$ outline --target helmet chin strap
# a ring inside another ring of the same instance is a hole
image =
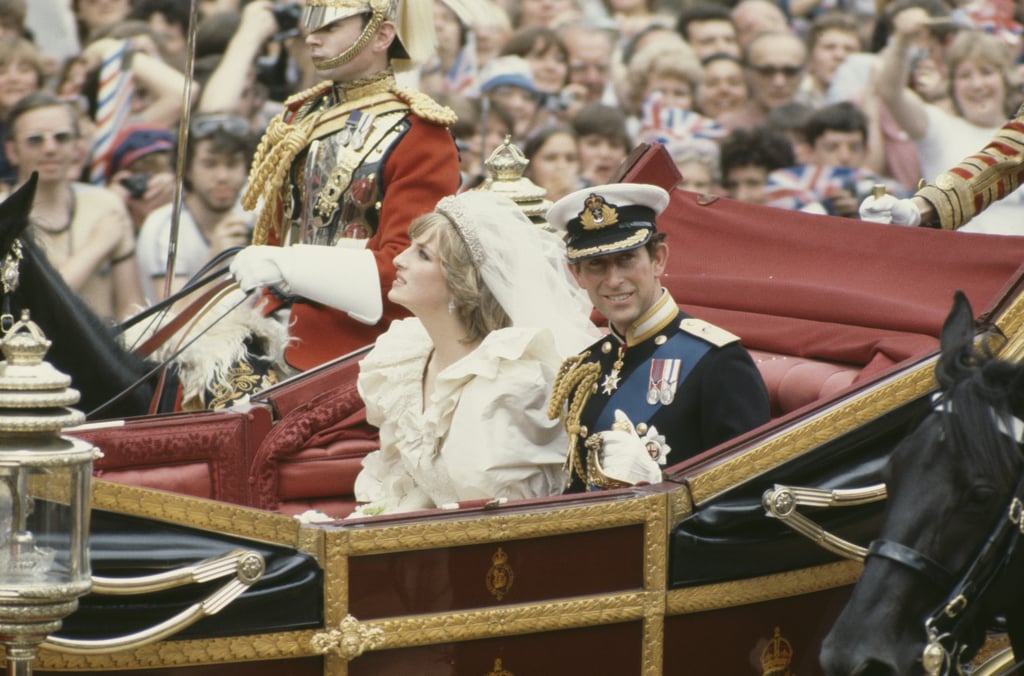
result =
[[[346,64],[364,49],[385,20],[385,13],[375,9],[359,37],[352,46],[339,55],[322,61],[314,62],[314,66],[319,70],[324,71],[333,69]]]

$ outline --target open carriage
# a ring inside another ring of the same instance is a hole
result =
[[[38,673],[274,674],[815,674],[819,647],[857,579],[862,565],[818,546],[766,515],[761,496],[777,484],[846,489],[876,484],[887,454],[927,411],[939,331],[956,289],[964,290],[978,313],[1011,337],[1005,353],[1018,354],[1024,334],[1024,303],[1020,275],[1024,239],[892,227],[752,206],[673,189],[671,204],[659,221],[672,249],[665,283],[686,311],[739,334],[761,369],[772,399],[772,422],[671,468],[659,485],[523,501],[487,502],[399,515],[303,525],[291,516],[313,508],[341,517],[352,508],[352,486],[363,456],[377,445],[355,389],[359,352],[265,390],[244,407],[215,412],[151,416],[98,423],[67,432],[101,448],[93,491],[92,566],[96,576],[132,576],[167,570],[242,549],[259,553],[266,562],[266,574],[219,612],[144,645],[94,642],[144,630],[215,594],[223,582],[213,581],[125,597],[87,596],[37,662]],[[882,503],[867,502],[814,515],[830,533],[864,544],[878,528]],[[678,176],[662,148],[639,153],[623,180],[674,186]]]

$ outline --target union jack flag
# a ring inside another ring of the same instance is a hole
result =
[[[714,120],[693,111],[664,105],[662,95],[656,91],[644,101],[641,111],[641,127],[639,135],[641,140],[652,143],[661,143],[667,145],[673,141],[685,140],[691,138],[705,138],[715,140],[723,138],[728,132]]]
[[[855,193],[860,170],[848,167],[837,167],[809,164],[793,166],[769,172],[765,192],[765,201],[767,205],[793,210],[800,210],[815,202],[825,204],[827,200],[844,192]]]
[[[829,200],[845,192],[857,198],[858,202],[864,199],[876,184],[886,185],[888,191],[898,197],[905,197],[907,192],[894,181],[879,176],[867,170],[858,168],[808,164],[789,167],[770,172],[767,178],[765,193],[765,205],[794,210],[800,210],[814,203],[822,204],[829,211]]]

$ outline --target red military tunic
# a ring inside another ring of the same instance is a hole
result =
[[[307,243],[333,245],[346,238],[367,238],[366,247],[376,258],[383,301],[383,317],[374,325],[361,324],[344,312],[301,298],[292,299],[289,333],[291,340],[284,356],[289,365],[303,371],[372,343],[396,319],[409,313],[386,298],[395,277],[394,257],[409,245],[408,228],[413,219],[432,210],[440,198],[457,192],[460,178],[457,148],[448,127],[455,115],[418,92],[398,88],[390,75],[359,90],[334,88],[316,90],[308,97],[289,101],[289,126],[296,127],[313,115],[320,113],[301,151],[293,155],[289,171],[291,184],[280,186],[280,204],[267,204],[278,216],[267,236],[267,243]],[[287,302],[269,292],[266,313],[274,312]]]

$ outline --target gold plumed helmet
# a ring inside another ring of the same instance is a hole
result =
[[[306,0],[301,23],[306,31],[315,31],[332,22],[360,14],[370,15],[363,35],[352,48],[332,61],[336,63],[349,60],[360,51],[368,38],[385,21],[394,22],[396,30],[397,54],[391,61],[395,71],[411,70],[429,59],[436,50],[436,37],[433,26],[433,0]]]

